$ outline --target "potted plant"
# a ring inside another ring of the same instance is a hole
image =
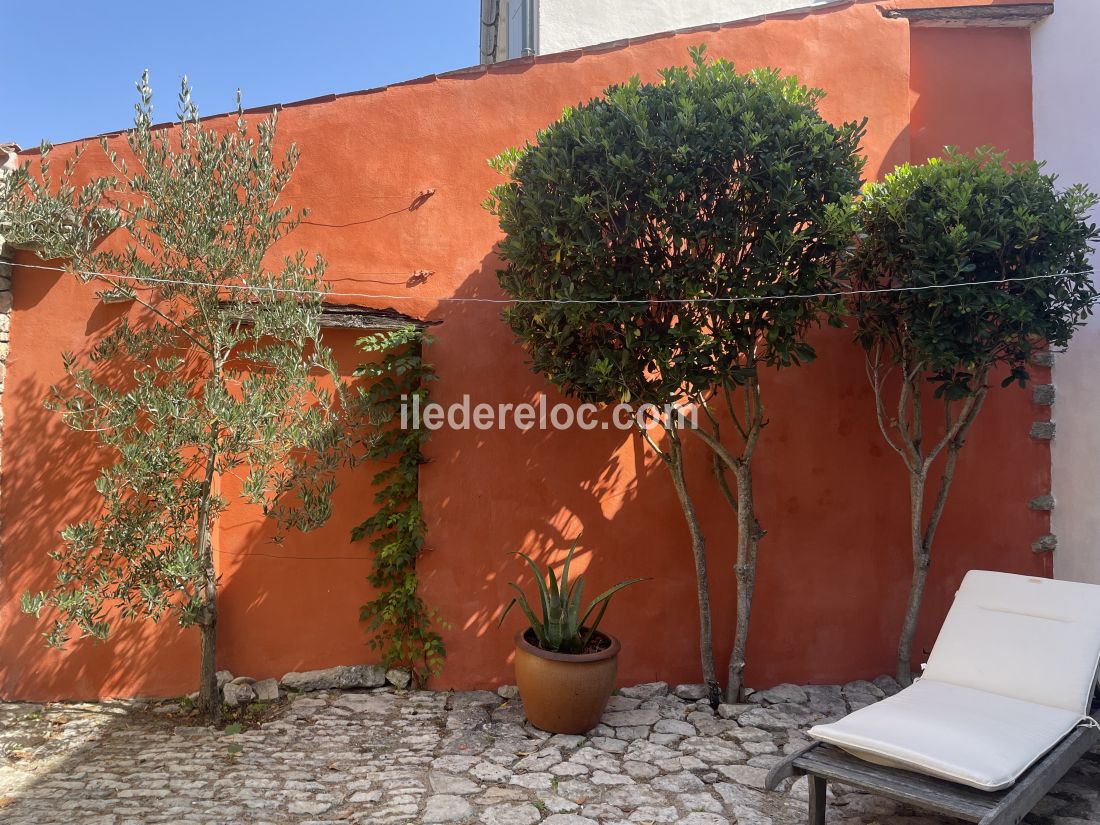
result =
[[[515,667],[516,681],[528,720],[538,728],[555,733],[578,734],[587,732],[598,724],[614,685],[620,641],[598,629],[612,595],[623,588],[645,579],[633,578],[618,584],[596,597],[582,614],[583,575],[570,580],[569,569],[578,542],[574,542],[564,562],[559,579],[548,565],[545,575],[528,555],[518,552],[534,572],[539,591],[541,618],[535,613],[522,589],[515,583],[509,584],[519,594],[508,603],[500,619],[501,624],[516,603],[527,617],[530,626],[517,633]]]

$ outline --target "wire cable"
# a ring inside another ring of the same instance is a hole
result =
[[[953,289],[988,284],[1027,282],[1095,273],[1095,269],[981,281],[882,288],[779,295],[755,295],[705,298],[621,299],[540,299],[490,298],[455,296],[425,296],[315,290],[266,286],[246,283],[236,284],[229,283],[215,284],[204,281],[134,276],[117,273],[106,273],[89,270],[23,263],[14,265],[21,268],[66,272],[93,278],[110,278],[152,284],[205,287],[230,290],[243,290],[271,294],[291,294],[324,297],[358,298],[374,301],[415,301],[504,305],[531,304],[562,305],[581,305],[722,304],[761,301],[808,300],[871,294]],[[356,277],[352,275],[340,278],[346,280]]]

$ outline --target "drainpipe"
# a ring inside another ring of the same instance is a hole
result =
[[[484,65],[497,62],[498,56],[499,33],[501,28],[501,8],[503,0],[482,0],[481,7],[481,17],[480,50],[479,63]]]
[[[520,0],[526,5],[525,14],[525,22],[523,47],[521,52],[522,56],[532,56],[536,53],[535,46],[536,25],[535,21],[537,10],[537,0]]]

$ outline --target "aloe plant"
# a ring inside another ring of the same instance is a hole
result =
[[[552,567],[548,566],[545,576],[536,563],[526,554],[518,552],[534,573],[538,587],[542,616],[541,621],[532,608],[523,590],[515,583],[508,584],[519,594],[509,602],[500,618],[500,625],[513,607],[518,604],[526,616],[540,648],[548,651],[575,654],[583,653],[593,638],[608,606],[611,596],[628,586],[646,579],[642,577],[629,579],[610,588],[592,600],[582,615],[580,610],[585,582],[583,574],[570,581],[569,568],[578,543],[579,537],[569,550],[558,578]],[[588,621],[598,607],[594,620]]]

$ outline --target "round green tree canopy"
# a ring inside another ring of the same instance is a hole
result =
[[[1038,162],[1005,164],[1005,156],[985,147],[968,156],[950,149],[945,157],[919,166],[904,165],[880,182],[867,185],[860,207],[860,238],[848,270],[856,289],[915,288],[860,295],[856,302],[857,338],[867,349],[883,346],[891,357],[931,373],[939,397],[960,398],[973,392],[972,380],[977,371],[1003,365],[1009,372],[1003,383],[1026,382],[1028,354],[1037,346],[1063,347],[1090,312],[1096,297],[1088,257],[1099,231],[1085,219],[1098,200],[1082,185],[1058,192],[1054,176],[1043,174]]]
[[[665,69],[658,84],[642,83],[635,78],[574,109],[537,134],[536,143],[504,153],[492,163],[511,180],[495,188],[489,202],[506,236],[499,246],[506,268],[498,273],[503,290],[520,301],[506,312],[507,321],[527,346],[535,366],[560,387],[587,400],[666,403],[709,387],[737,385],[760,364],[785,367],[814,357],[803,333],[822,313],[820,300],[775,300],[782,296],[834,291],[837,256],[851,238],[850,205],[859,188],[863,160],[857,153],[864,124],[831,125],[816,111],[823,94],[769,69],[740,74],[725,60],[706,61],[701,49],[693,51],[693,67]]]

